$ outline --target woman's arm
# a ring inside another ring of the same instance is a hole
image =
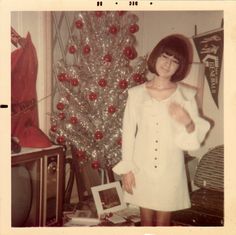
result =
[[[123,118],[122,135],[122,159],[117,165],[113,167],[113,170],[117,175],[126,174],[131,171],[133,171],[134,172],[138,170],[133,161],[133,155],[135,139],[136,123],[135,106],[135,102],[133,101],[133,97],[129,89],[128,97],[125,109]]]
[[[194,122],[187,110],[182,107],[182,106],[177,103],[174,102],[170,104],[169,109],[170,116],[185,127],[188,133],[194,132],[195,126]]]
[[[133,194],[133,189],[135,186],[135,177],[132,171],[131,171],[123,175],[122,176],[122,184],[125,191],[131,194]]]
[[[181,149],[186,150],[195,150],[199,148],[201,144],[204,140],[206,135],[210,128],[210,125],[208,121],[199,116],[198,109],[196,101],[194,97],[193,96],[190,100],[186,101],[184,107],[180,106],[179,104],[173,103],[170,106],[169,112],[172,118],[182,126],[182,128],[179,128],[178,131],[175,136],[175,141],[178,147],[179,146]]]

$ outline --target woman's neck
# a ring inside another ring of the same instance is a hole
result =
[[[170,79],[157,76],[155,76],[152,80],[152,87],[158,89],[168,89],[176,87],[176,83],[171,82]]]

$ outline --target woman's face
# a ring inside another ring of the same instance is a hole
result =
[[[156,65],[156,71],[159,76],[162,77],[170,79],[175,73],[179,67],[179,61],[173,56],[171,56],[165,53],[163,53],[157,58]]]

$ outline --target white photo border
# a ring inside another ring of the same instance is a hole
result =
[[[168,1],[162,0],[158,0],[152,1],[152,6],[147,0],[139,1],[139,6],[127,6],[130,1],[121,0],[115,1],[103,0],[103,6],[96,6],[96,0],[85,1],[67,0],[49,0],[33,1],[25,0],[19,1],[13,0],[9,1],[5,0],[0,0],[0,16],[3,23],[0,28],[1,42],[0,46],[1,56],[0,66],[1,104],[10,104],[10,33],[10,11],[44,11],[61,10],[65,11],[74,10],[118,10],[149,11],[196,11],[206,11],[223,10],[224,14],[224,69],[224,75],[225,79],[223,91],[224,91],[224,132],[225,154],[225,185],[225,222],[224,227],[157,227],[103,227],[55,228],[57,227],[49,228],[11,228],[11,199],[10,154],[10,109],[1,109],[0,140],[1,146],[0,171],[0,234],[7,235],[22,235],[53,234],[62,235],[69,234],[71,235],[81,233],[85,235],[87,234],[118,235],[126,232],[130,235],[167,235],[171,234],[180,235],[193,235],[204,234],[209,235],[236,234],[236,188],[233,184],[236,178],[235,163],[236,148],[232,148],[235,144],[236,122],[235,123],[236,109],[236,72],[235,68],[236,46],[236,1],[218,1],[210,0],[194,1],[190,0],[180,1],[172,0]]]

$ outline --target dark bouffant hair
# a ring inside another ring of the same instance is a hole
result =
[[[174,56],[179,62],[179,67],[171,79],[172,82],[175,82],[183,80],[186,76],[190,68],[192,61],[192,47],[188,39],[181,35],[171,35],[166,37],[159,42],[152,51],[149,57],[147,62],[148,68],[151,72],[157,74],[156,69],[156,62],[158,57],[163,53],[165,53],[171,56]]]

